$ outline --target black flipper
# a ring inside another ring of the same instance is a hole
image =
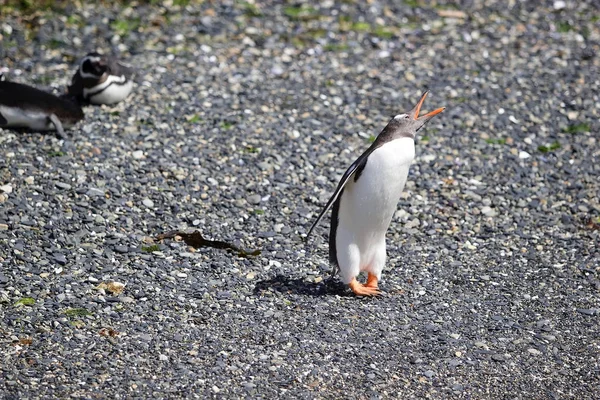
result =
[[[55,127],[57,132],[57,136],[61,139],[66,139],[66,135],[61,122],[55,114],[51,114],[48,118],[49,118],[50,122],[52,122]]]
[[[374,146],[375,142],[373,145],[366,150],[346,171],[342,177],[335,191],[319,215],[317,219],[313,224],[310,229],[306,237],[306,241],[310,237],[311,233],[321,220],[326,212],[330,209],[333,204],[338,198],[346,185],[354,173],[358,170],[362,170],[366,164],[368,156],[379,146]]]

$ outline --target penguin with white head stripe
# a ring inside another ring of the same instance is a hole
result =
[[[395,116],[389,122],[369,148],[346,170],[335,191],[308,232],[307,239],[328,210],[333,207],[329,239],[329,258],[334,267],[334,272],[339,271],[341,279],[357,296],[371,296],[379,294],[378,284],[386,259],[386,250],[385,235],[395,211],[402,191],[407,180],[409,168],[415,156],[414,140],[417,132],[433,117],[441,112],[446,108],[440,108],[419,117],[419,113],[428,92],[425,92],[415,107],[408,113]],[[360,283],[356,278],[361,271],[366,271],[368,275],[366,284]]]
[[[127,65],[113,57],[105,56],[95,52],[90,52],[80,62],[79,67],[72,79],[71,85],[68,88],[68,93],[92,104],[112,104],[117,103],[123,100],[131,93],[133,86],[133,70]]]

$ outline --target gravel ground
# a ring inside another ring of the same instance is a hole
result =
[[[24,15],[4,9],[1,26],[0,56],[10,79],[57,92],[65,90],[79,57],[94,49],[115,53],[138,69],[134,94],[117,106],[85,107],[86,118],[72,130],[69,147],[51,135],[0,131],[0,389],[4,398],[405,398],[592,399],[600,394],[600,230],[600,77],[600,7],[596,1],[499,2],[472,0],[457,8],[441,2],[372,0],[322,4],[230,1],[157,6],[68,6],[63,16],[48,10]],[[376,299],[355,299],[340,282],[328,278],[326,223],[306,246],[301,240],[347,167],[395,114],[409,110],[426,88],[432,90],[423,110],[446,106],[446,111],[418,134],[416,159],[388,234],[388,261],[381,286],[385,295]],[[214,248],[193,249],[177,239],[153,240],[158,234],[172,230],[200,230],[205,237],[263,253],[245,258]]]

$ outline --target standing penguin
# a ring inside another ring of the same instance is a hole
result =
[[[428,92],[425,92],[415,107],[408,113],[394,116],[373,143],[345,172],[334,193],[308,232],[307,239],[329,209],[333,206],[329,239],[329,258],[335,269],[339,271],[343,282],[348,285],[357,296],[371,296],[379,294],[378,285],[386,258],[386,250],[385,235],[397,206],[398,201],[407,179],[409,168],[415,156],[414,139],[417,131],[423,127],[431,118],[442,112],[445,108],[440,108],[419,117],[419,112]],[[356,278],[361,271],[369,272],[367,282],[363,285]]]
[[[84,117],[81,107],[75,102],[37,89],[27,85],[6,81],[0,74],[0,128],[26,128],[37,131],[56,130],[59,137],[65,139],[64,128],[70,128]]]
[[[129,95],[132,90],[133,84],[132,80],[133,72],[131,68],[113,57],[104,56],[95,52],[87,54],[81,61],[77,70],[68,89],[69,94],[93,104],[113,104],[122,101]]]

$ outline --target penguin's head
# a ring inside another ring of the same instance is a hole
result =
[[[82,60],[80,66],[80,73],[82,78],[95,79],[99,79],[107,72],[109,72],[109,68],[107,63],[104,57],[98,53],[93,52],[87,54]]]
[[[395,130],[403,136],[408,135],[414,137],[417,131],[421,129],[426,123],[436,115],[445,110],[445,107],[439,108],[419,117],[419,113],[426,97],[427,97],[428,91],[426,91],[422,96],[417,104],[410,112],[397,115],[392,119],[391,123],[395,126]]]

